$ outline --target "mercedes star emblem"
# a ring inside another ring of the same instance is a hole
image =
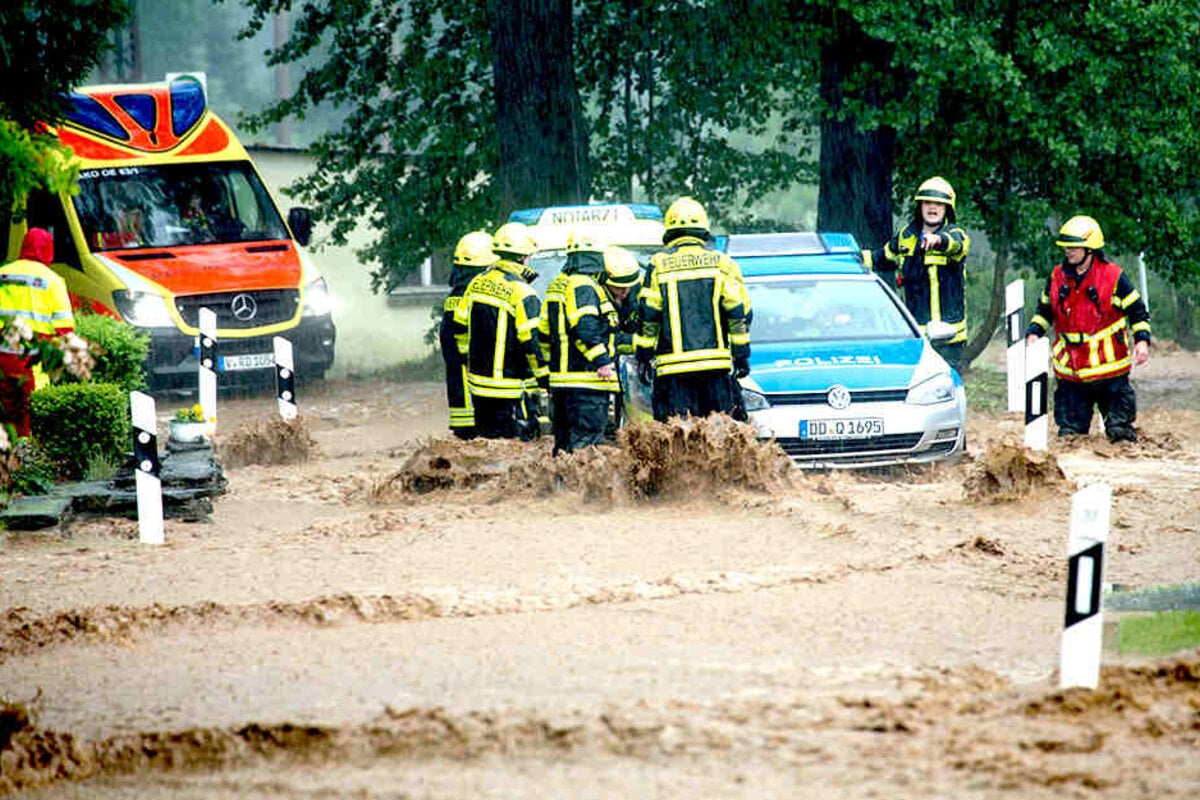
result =
[[[829,389],[827,396],[827,402],[830,407],[836,410],[842,410],[850,406],[852,400],[850,391],[845,387],[841,385],[835,385]]]
[[[231,302],[231,309],[235,318],[243,322],[252,320],[257,315],[257,304],[254,298],[250,294],[242,293],[235,296]]]

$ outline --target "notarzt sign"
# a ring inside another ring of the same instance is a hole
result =
[[[628,222],[634,220],[634,215],[628,207],[619,205],[612,205],[598,206],[550,208],[543,213],[539,221],[539,225],[553,225],[558,226],[584,224],[610,224]]]

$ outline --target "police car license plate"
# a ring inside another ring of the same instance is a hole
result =
[[[817,440],[848,439],[866,438],[883,435],[884,427],[882,418],[851,418],[832,420],[801,420],[799,424],[799,435],[800,439]]]
[[[235,355],[220,357],[220,371],[227,372],[269,368],[274,366],[274,355],[270,353],[259,353],[255,354]]]

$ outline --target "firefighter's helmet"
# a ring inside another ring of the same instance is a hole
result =
[[[641,280],[642,275],[640,267],[635,256],[626,249],[616,246],[610,246],[605,251],[604,255],[605,273],[604,280],[607,285],[619,288],[628,288],[637,285]]]
[[[453,262],[457,266],[476,267],[485,267],[494,263],[499,259],[493,252],[493,237],[485,231],[474,231],[463,236],[458,242],[454,251]]]
[[[1067,220],[1061,227],[1056,241],[1057,245],[1066,248],[1085,248],[1089,250],[1098,250],[1104,248],[1104,237],[1100,226],[1094,218],[1084,215],[1077,215]]]
[[[568,234],[566,241],[566,250],[568,254],[576,252],[604,252],[605,246],[601,236],[592,231],[573,229]]]
[[[506,254],[521,257],[531,256],[537,249],[537,245],[527,226],[518,222],[510,222],[503,225],[497,230],[492,239],[492,250],[497,254],[502,255]]]
[[[914,202],[929,201],[948,205],[951,210],[955,209],[956,195],[950,183],[940,176],[935,176],[924,181],[919,187],[914,197]]]
[[[691,197],[681,197],[672,203],[667,210],[665,217],[665,230],[669,232],[674,230],[691,229],[709,231],[709,220],[705,207]]]

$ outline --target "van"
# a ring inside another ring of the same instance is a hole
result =
[[[283,336],[292,342],[297,377],[302,380],[322,378],[333,361],[336,335],[328,286],[304,248],[311,238],[311,216],[306,208],[292,208],[286,222],[246,151],[228,126],[209,109],[202,76],[182,75],[160,83],[86,87],[69,95],[70,106],[56,132],[61,142],[73,150],[81,165],[77,195],[32,192],[26,199],[25,218],[0,228],[9,259],[16,258],[27,226],[45,227],[54,234],[55,271],[65,279],[75,309],[121,318],[150,336],[147,378],[152,390],[196,387],[199,310],[206,307],[216,313],[220,386],[267,384],[274,379],[273,336]]]
[[[514,210],[509,217],[509,222],[520,222],[528,225],[538,249],[530,260],[530,266],[539,273],[532,285],[543,296],[549,283],[560,271],[566,260],[566,240],[571,231],[592,233],[607,245],[618,245],[633,253],[643,268],[647,267],[651,255],[661,249],[664,230],[663,212],[657,205],[640,203],[591,203],[585,204]]]

